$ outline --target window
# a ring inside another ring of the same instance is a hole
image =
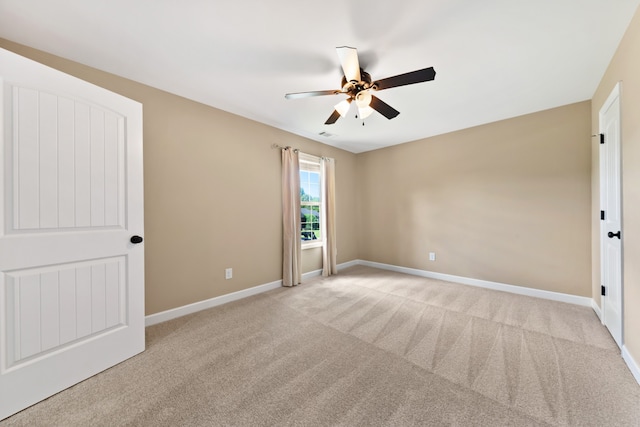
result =
[[[321,246],[325,237],[322,234],[322,200],[321,191],[322,173],[321,169],[320,158],[302,153],[299,154],[300,174],[301,226],[301,239],[304,247]]]

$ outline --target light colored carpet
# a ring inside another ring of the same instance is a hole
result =
[[[640,388],[623,362],[618,349],[591,309],[358,266],[330,278],[317,278],[295,288],[279,289],[147,328],[147,351],[3,421],[2,426],[197,426],[201,425],[390,426],[433,425],[522,426],[549,425],[606,426],[640,426]]]

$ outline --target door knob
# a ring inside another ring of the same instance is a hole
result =
[[[142,242],[143,240],[143,238],[141,236],[135,235],[131,237],[130,241],[134,244],[138,244]]]
[[[610,238],[617,237],[619,240],[621,237],[620,231],[616,232],[618,233],[608,232],[608,237]]]

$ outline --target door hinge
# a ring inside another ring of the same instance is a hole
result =
[[[606,296],[606,290],[605,286],[601,286],[601,296]]]
[[[601,220],[605,220],[605,212],[606,211],[602,210],[600,212],[600,218]]]
[[[602,133],[600,133],[600,144],[604,144],[605,142],[605,135]]]

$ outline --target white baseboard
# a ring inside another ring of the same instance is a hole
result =
[[[600,311],[591,298],[577,296],[529,288],[469,278],[386,264],[362,260],[354,260],[337,265],[339,271],[357,265],[361,265],[418,276],[425,277],[513,293],[592,307],[600,318]],[[149,326],[237,300],[278,288],[282,285],[282,280],[276,281],[194,303],[146,316],[144,325]],[[302,274],[303,279],[306,280],[321,275],[322,270],[315,270]]]
[[[146,316],[145,319],[145,326],[150,326],[210,308],[268,291],[282,286],[282,280],[272,282],[228,294],[201,301],[172,309]]]
[[[640,386],[640,368],[625,346],[622,346],[622,356],[633,375]]]
[[[321,276],[322,272],[322,269],[318,269],[320,270],[315,270],[310,272],[304,273],[303,272],[302,277],[303,283],[305,280],[312,279],[310,278]]]
[[[603,320],[602,317],[602,313],[600,307],[596,304],[595,300],[591,299],[591,306],[597,316],[601,322],[601,324]]]
[[[354,260],[340,264],[337,265],[338,271],[351,267],[358,265],[360,265],[361,261],[362,260]]]
[[[146,327],[170,320],[220,305],[265,292],[282,286],[282,279],[276,281],[220,296],[179,307],[161,312],[149,315],[145,317],[145,325]],[[321,269],[302,274],[302,279],[307,280],[321,275],[322,271]],[[337,265],[338,270],[357,265],[357,260]]]
[[[358,260],[357,264],[392,271],[418,276],[430,278],[479,287],[522,295],[569,303],[583,306],[592,307],[592,298],[584,297],[561,293],[542,290],[476,279],[422,270],[362,260]]]

